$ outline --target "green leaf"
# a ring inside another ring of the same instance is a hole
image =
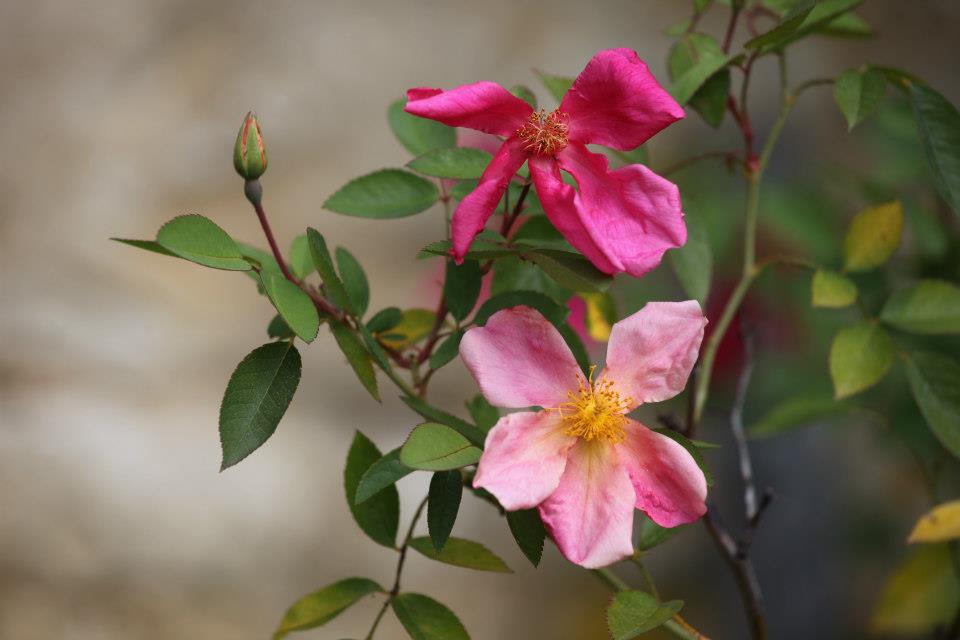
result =
[[[441,551],[436,551],[429,537],[420,537],[410,540],[410,546],[425,556],[443,563],[476,570],[504,573],[512,573],[511,569],[501,559],[479,543],[464,539],[453,537],[449,538]]]
[[[594,292],[604,291],[609,287],[613,280],[612,276],[599,271],[586,258],[579,254],[571,252],[551,249],[539,249],[533,251],[525,252],[525,257],[536,264],[554,280],[564,287],[573,291]]]
[[[406,217],[424,211],[432,206],[438,200],[439,194],[435,184],[415,174],[399,169],[383,169],[355,179],[343,186],[324,203],[324,208],[337,213],[365,218],[386,219]]]
[[[607,610],[607,617],[608,627],[614,640],[630,640],[660,626],[672,618],[683,606],[682,601],[676,600],[661,603],[653,596],[645,592],[628,590],[617,592]]]
[[[817,33],[830,36],[841,37],[868,37],[873,35],[873,30],[864,20],[852,12],[848,12],[839,16],[824,26],[817,29]]]
[[[449,538],[457,517],[462,497],[463,481],[459,470],[447,470],[434,473],[431,480],[428,496],[427,516],[428,528],[432,548],[438,552],[442,551]]]
[[[352,313],[354,312],[347,290],[335,271],[329,251],[324,238],[319,232],[312,228],[307,228],[307,236],[311,258],[315,267],[323,282],[329,296],[338,307]]]
[[[574,83],[574,78],[550,74],[537,70],[535,72],[542,83],[557,103],[561,102],[566,93]]]
[[[506,247],[496,242],[490,242],[479,239],[474,241],[465,257],[466,260],[477,260],[494,259],[502,257],[515,255],[519,254],[519,249],[514,247]],[[450,240],[434,241],[421,249],[417,255],[417,260],[437,256],[442,257],[448,257],[452,246]]]
[[[374,333],[384,332],[392,329],[401,323],[403,316],[402,311],[396,307],[387,307],[377,312],[367,323],[367,328]]]
[[[811,303],[813,307],[832,308],[841,308],[849,306],[856,301],[858,294],[857,288],[853,281],[839,273],[818,268],[812,279],[811,294]]]
[[[533,263],[516,257],[508,257],[497,260],[494,266],[490,291],[493,295],[516,290],[535,291],[546,295],[558,303],[564,303],[571,297],[571,292],[562,286],[544,272],[540,267]]]
[[[288,280],[282,274],[266,273],[261,278],[263,287],[267,295],[282,318],[294,333],[309,344],[316,338],[319,327],[320,318],[316,308],[310,296],[299,287]]]
[[[272,342],[257,348],[243,359],[230,377],[220,409],[219,426],[223,457],[221,471],[239,462],[262,445],[272,435],[290,403],[298,386],[301,374],[301,360],[299,352],[290,342]]]
[[[763,48],[772,48],[795,32],[809,15],[816,4],[815,0],[803,0],[792,7],[783,17],[781,21],[772,29],[746,42],[744,46],[748,49]]]
[[[338,247],[335,253],[337,266],[354,314],[358,317],[362,317],[366,312],[369,306],[370,294],[368,280],[361,265],[349,251],[342,247]]]
[[[434,407],[419,399],[405,396],[400,399],[414,411],[428,420],[448,426],[462,435],[475,445],[482,447],[485,440],[485,433],[480,431],[477,427],[459,418]]]
[[[712,487],[714,484],[713,476],[708,467],[699,448],[690,440],[683,435],[671,429],[655,429],[654,431],[675,441],[686,449],[691,455],[703,473],[708,487]]]
[[[546,533],[537,508],[506,512],[506,519],[511,532],[520,549],[534,567],[540,566]]]
[[[459,345],[464,334],[463,330],[457,330],[445,339],[434,352],[429,359],[429,365],[431,369],[438,369],[444,366],[453,360],[459,354]]]
[[[880,318],[884,323],[906,332],[918,334],[960,334],[960,288],[951,282],[936,280],[923,280],[911,286],[895,291],[889,298],[881,311]]]
[[[365,325],[360,324],[358,329],[361,339],[371,355],[374,361],[386,372],[392,372],[392,367],[384,350],[370,331]]]
[[[195,263],[217,269],[241,271],[251,270],[251,266],[243,257],[238,246],[226,232],[207,218],[200,215],[192,214],[177,217],[162,226],[157,235],[157,244],[170,253]],[[144,249],[144,245],[134,245]]]
[[[478,149],[466,147],[456,147],[431,150],[419,156],[408,163],[407,167],[419,173],[439,178],[454,179],[479,179],[493,157],[488,152]]]
[[[479,462],[481,450],[462,435],[448,426],[436,423],[425,423],[415,427],[401,448],[400,459],[402,463],[415,469],[434,471],[456,469]]]
[[[455,129],[435,121],[411,115],[403,111],[407,100],[397,100],[391,104],[388,110],[388,119],[391,129],[398,140],[412,155],[418,156],[431,150],[456,146],[456,133]]]
[[[395,485],[387,486],[371,497],[361,503],[356,500],[359,484],[368,470],[383,457],[376,445],[363,434],[357,430],[348,453],[344,473],[344,484],[347,504],[358,526],[376,543],[391,548],[395,546],[396,537],[399,521],[399,496]]]
[[[909,91],[915,117],[920,130],[929,165],[933,174],[939,193],[954,212],[960,215],[960,113],[955,106],[940,94],[928,86],[912,82]]]
[[[814,423],[850,413],[852,409],[843,403],[838,403],[832,396],[826,393],[803,393],[796,396],[788,398],[772,407],[769,411],[755,422],[748,426],[747,431],[750,436],[759,438],[772,436],[792,430],[810,425]]]
[[[712,77],[728,65],[736,57],[725,54],[718,43],[710,36],[698,33],[689,33],[673,45],[669,54],[668,67],[673,84],[670,93],[681,106],[686,105],[705,84]]]
[[[125,244],[137,248],[156,253],[162,255],[174,257],[179,257],[178,255],[168,250],[155,241],[149,240],[127,239],[112,237],[110,240]]]
[[[921,545],[907,556],[891,574],[872,612],[869,626],[872,633],[904,635],[912,637],[926,636],[938,628],[945,628],[953,618],[960,603],[960,589],[952,568],[953,562],[948,544]]]
[[[370,466],[363,474],[356,489],[355,499],[357,504],[361,504],[414,471],[399,461],[400,448],[396,448],[384,455]]]
[[[306,234],[303,234],[296,237],[291,244],[289,252],[289,257],[290,269],[297,278],[301,280],[314,271],[314,266]]]
[[[536,309],[549,321],[559,328],[564,324],[569,314],[569,309],[558,304],[544,294],[530,291],[512,291],[495,295],[488,299],[478,310],[474,318],[475,323],[482,326],[496,312],[506,308],[523,305]]]
[[[894,345],[889,335],[879,324],[869,321],[863,321],[841,329],[836,335],[831,346],[829,358],[830,372],[836,400],[847,397],[873,386],[883,378],[892,364],[894,356]]]
[[[960,459],[960,363],[946,355],[928,352],[916,352],[905,356],[908,379],[913,396],[931,430],[945,447]]]
[[[273,640],[280,640],[293,631],[300,631],[318,627],[325,624],[367,595],[386,591],[372,579],[353,577],[342,580],[302,597],[289,608],[273,636]]]
[[[535,94],[527,87],[523,85],[515,85],[509,90],[513,95],[523,100],[535,110],[537,109],[537,99]]]
[[[351,329],[341,322],[332,320],[329,324],[331,330],[337,343],[357,377],[374,399],[380,401],[377,382],[370,356],[363,343]]]
[[[392,600],[392,606],[395,614],[407,632],[413,640],[469,640],[469,635],[455,614],[442,604],[424,595],[413,593],[401,593]]]
[[[283,340],[293,337],[295,334],[290,328],[279,314],[273,317],[267,328],[267,333],[269,337],[275,338]]]
[[[446,266],[446,273],[443,290],[444,299],[450,313],[456,320],[461,321],[466,318],[475,306],[481,289],[482,277],[479,263],[475,260],[466,260],[458,266],[453,260],[448,260]]]
[[[772,31],[747,42],[744,46],[749,49],[758,48],[764,53],[783,48],[789,44],[803,38],[828,24],[841,15],[851,10],[860,4],[863,0],[820,0],[816,2],[809,1],[801,3],[785,17],[783,22]],[[789,22],[789,27],[781,31],[781,27],[787,27]]]
[[[685,219],[687,227],[687,243],[682,247],[668,252],[671,265],[686,294],[698,301],[701,307],[705,308],[706,301],[709,294],[712,275],[713,256],[706,227],[699,215],[695,215],[687,212]]]
[[[709,78],[691,99],[689,105],[698,112],[707,124],[714,128],[718,128],[722,124],[724,116],[727,110],[727,99],[730,94],[731,82],[731,74],[728,68],[724,68]]]
[[[864,209],[855,216],[851,223],[844,242],[844,266],[846,270],[855,272],[871,270],[885,263],[895,253],[900,241],[904,219],[902,205],[898,200]]]
[[[485,399],[482,394],[476,394],[473,398],[465,403],[468,411],[479,429],[485,433],[489,431],[500,419],[500,415],[499,410]]]
[[[886,81],[883,73],[875,69],[869,68],[862,71],[854,70],[846,70],[837,77],[834,87],[834,99],[848,122],[848,130],[852,130],[855,126],[866,119],[880,105],[886,89]]]
[[[655,547],[665,542],[681,530],[684,526],[680,526],[669,528],[663,527],[659,525],[641,512],[634,515],[641,520],[640,532],[637,544],[637,549],[644,551]]]

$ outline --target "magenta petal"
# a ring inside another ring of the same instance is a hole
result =
[[[465,127],[492,134],[508,137],[513,135],[525,122],[533,109],[527,104],[496,83],[486,81],[458,87],[448,91],[425,88],[416,88],[408,91],[408,100],[405,110],[414,115],[435,120],[452,127]]]
[[[501,418],[487,436],[485,448],[480,460],[474,480],[474,488],[484,488],[495,496],[504,508],[510,511],[535,507],[550,495],[556,489],[566,464],[567,453],[577,439],[565,434],[561,417],[558,412],[539,411],[514,413]]]
[[[616,445],[620,460],[628,472],[636,493],[636,508],[642,510],[655,522],[664,527],[673,527],[695,521],[706,512],[707,485],[704,475],[689,452],[674,440],[651,430],[639,423],[631,420],[626,430],[627,438],[623,443]]]
[[[670,124],[684,117],[684,111],[651,74],[646,64],[630,49],[621,48],[601,51],[592,58],[564,97],[559,109],[569,116],[570,139],[577,142],[601,144],[619,150],[633,149]]]
[[[539,507],[541,518],[563,555],[571,562],[589,568],[603,567],[633,554],[632,534],[633,516],[636,493],[626,470],[618,460],[617,452],[604,442],[579,441],[569,452],[566,466],[557,489]]]
[[[462,261],[476,235],[482,231],[486,223],[494,212],[512,178],[527,158],[527,153],[522,149],[522,145],[518,138],[511,138],[502,144],[481,177],[477,187],[459,203],[452,219],[451,228],[453,255],[458,262]]]
[[[621,395],[630,397],[634,407],[647,402],[659,402],[673,397],[682,391],[697,359],[707,320],[696,301],[691,300],[683,302],[649,302],[640,310],[614,324],[608,342],[606,367],[603,377],[612,381]]]
[[[523,305],[499,311],[491,316],[485,325],[468,330],[460,343],[460,354],[466,366],[477,381],[481,391],[488,401],[497,406],[516,408],[535,406],[555,407],[567,400],[567,392],[577,389],[584,377],[569,348],[555,327],[534,309]]]

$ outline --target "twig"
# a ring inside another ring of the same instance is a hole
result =
[[[726,30],[722,47],[722,49],[725,54],[729,52],[732,42],[738,18],[742,9],[742,3],[733,3],[730,18]]]
[[[681,160],[665,168],[658,170],[658,173],[663,176],[668,176],[700,162],[704,160],[713,159],[722,159],[729,162],[738,159],[736,152],[722,151],[707,152]]]
[[[744,364],[737,386],[734,403],[731,412],[730,421],[731,431],[737,447],[740,472],[743,485],[745,514],[747,522],[752,521],[758,512],[758,505],[752,464],[743,422],[743,409],[747,392],[754,367],[754,350],[753,337],[741,321],[741,335],[743,339],[745,355]]]

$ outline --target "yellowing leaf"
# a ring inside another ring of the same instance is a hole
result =
[[[842,308],[855,303],[858,293],[857,287],[850,279],[839,273],[822,269],[818,269],[814,275],[812,282],[811,302],[813,307],[832,308]]]
[[[435,320],[435,314],[432,310],[417,308],[404,310],[399,324],[384,332],[378,336],[383,344],[396,349],[401,349],[422,339],[429,334]]]
[[[857,214],[852,221],[844,243],[844,266],[847,271],[867,271],[882,265],[893,255],[900,241],[904,218],[902,206],[899,200],[867,208]]]
[[[935,628],[949,623],[956,611],[960,598],[960,588],[951,567],[952,563],[947,544],[921,546],[904,560],[890,577],[871,615],[870,630],[875,633],[917,636],[930,632]]]
[[[579,293],[579,297],[583,299],[586,305],[586,326],[589,334],[592,339],[599,342],[608,342],[612,328],[612,326],[616,319],[616,314],[612,298],[607,293]]]
[[[907,540],[908,543],[920,543],[942,542],[960,538],[960,500],[956,500],[938,505],[918,520]]]

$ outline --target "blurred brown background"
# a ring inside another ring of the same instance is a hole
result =
[[[670,41],[661,31],[688,15],[687,1],[373,1],[189,2],[33,0],[0,7],[0,74],[5,88],[0,108],[2,214],[0,232],[3,349],[0,353],[0,639],[266,638],[294,598],[341,577],[364,574],[388,583],[395,555],[365,540],[350,518],[342,493],[342,461],[354,429],[361,428],[386,450],[400,443],[415,419],[388,391],[382,407],[370,402],[324,334],[306,353],[302,388],[273,439],[244,463],[220,475],[217,412],[226,379],[243,354],[263,342],[272,311],[243,276],[196,267],[107,242],[108,236],[147,237],[178,212],[203,212],[239,239],[263,244],[230,159],[236,128],[247,108],[258,109],[272,162],[265,180],[265,204],[283,245],[310,224],[361,257],[373,285],[373,308],[425,300],[429,265],[411,259],[416,249],[438,236],[439,211],[382,225],[322,211],[323,199],[351,177],[408,159],[386,126],[385,106],[412,85],[450,86],[482,79],[531,85],[548,102],[531,69],[573,75],[601,47],[633,46],[661,78]],[[437,595],[460,615],[473,638],[602,638],[606,592],[548,548],[542,569],[532,571],[487,507],[467,497],[455,532],[484,541],[518,570],[514,577],[466,572],[411,557],[404,588]],[[874,0],[857,11],[879,32],[874,40],[842,41],[818,38],[799,46],[790,63],[794,79],[833,74],[866,61],[914,70],[956,102],[958,95],[955,49],[960,5],[951,0],[906,3]],[[651,565],[671,597],[688,597],[689,615],[718,637],[740,637],[743,628],[732,586],[699,527],[656,554]],[[780,637],[807,637],[818,628],[818,590],[846,588],[796,576],[791,583],[777,568],[788,548],[783,542],[759,550],[758,565],[776,583],[767,589]],[[827,89],[803,99],[780,151],[793,167],[844,154],[849,138]],[[709,130],[692,117],[653,142],[658,158],[675,159],[712,145]],[[365,634],[377,606],[368,600],[306,639]],[[452,408],[474,390],[460,364],[438,378],[432,397]],[[764,63],[753,104],[761,130],[768,128],[775,97],[770,61]],[[405,520],[427,480],[422,473],[401,483]],[[770,527],[791,528],[791,508],[783,504]],[[402,638],[400,625],[388,618],[378,638]],[[703,25],[716,33],[726,12],[718,8]],[[862,622],[863,610],[848,613],[852,627]],[[728,128],[717,139],[736,139]]]

